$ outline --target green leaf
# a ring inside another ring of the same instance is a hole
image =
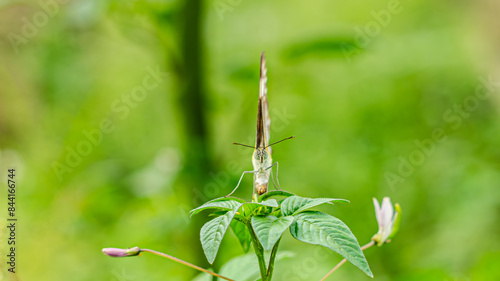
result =
[[[291,61],[307,58],[313,56],[324,58],[326,56],[336,56],[344,58],[346,52],[355,55],[365,50],[354,40],[353,36],[339,36],[333,37],[330,36],[326,37],[313,38],[312,40],[302,40],[298,43],[291,45],[285,49],[284,54],[287,59]]]
[[[295,215],[301,212],[314,207],[322,204],[327,203],[334,201],[340,201],[349,203],[349,201],[344,199],[326,198],[305,198],[297,196],[287,197],[282,203],[281,206],[281,211],[284,216]]]
[[[227,210],[225,211],[231,210],[237,205],[245,202],[244,200],[237,198],[225,198],[224,197],[220,198],[214,199],[190,211],[191,215],[191,216],[195,215],[204,210],[210,209],[223,210]]]
[[[222,240],[227,229],[236,212],[243,203],[238,203],[232,210],[221,216],[217,217],[210,221],[205,224],[202,228],[200,232],[200,238],[204,252],[210,264],[212,264],[216,256]]]
[[[258,202],[248,202],[244,204],[247,205],[264,206],[270,207],[274,207],[275,208],[279,206],[276,200],[274,199],[270,199],[265,201],[257,203]]]
[[[257,236],[265,251],[270,251],[282,235],[285,230],[291,225],[294,220],[294,218],[290,216],[278,218],[274,216],[253,216],[251,222],[252,226]]]
[[[288,197],[296,195],[294,194],[286,191],[280,190],[272,190],[274,191],[269,191],[265,193],[258,198],[258,201],[261,202],[267,199],[268,198],[275,196],[283,196]]]
[[[191,281],[212,281],[213,276],[210,274],[203,272],[200,273],[194,277]],[[208,270],[212,271],[214,270],[210,268]]]
[[[270,199],[263,202],[258,203],[254,202],[248,202],[244,204],[242,208],[242,212],[247,218],[254,214],[255,210],[263,207],[267,207],[276,208],[279,206],[276,200],[274,199]]]
[[[239,221],[233,220],[230,224],[231,228],[233,231],[244,251],[246,253],[249,251],[251,243],[251,237],[247,227],[245,224]]]
[[[347,226],[340,220],[325,213],[314,211],[306,211],[296,215],[294,223],[290,226],[290,231],[293,237],[301,241],[312,244],[324,246],[340,254],[350,262],[360,269],[369,276],[374,277],[355,237]]]
[[[252,281],[259,277],[260,272],[257,258],[254,253],[251,253],[236,257],[230,260],[223,265],[221,269],[219,274],[226,277],[236,280],[247,281]],[[224,280],[219,278],[216,280]]]
[[[222,267],[219,273],[221,275],[235,280],[242,281],[253,281],[260,277],[260,272],[257,257],[253,252],[248,254],[242,255],[234,258],[225,263]],[[283,252],[276,255],[276,262],[293,256],[293,253],[289,252]],[[217,278],[217,280],[224,281],[221,278]]]

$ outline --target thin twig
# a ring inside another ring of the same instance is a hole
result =
[[[344,259],[343,259],[329,272],[319,281],[324,281],[328,277],[341,266],[348,260]],[[371,241],[365,245],[361,247],[362,252],[363,251],[368,248],[374,245],[374,241]]]
[[[220,275],[211,271],[205,269],[189,263],[169,255],[156,251],[148,249],[141,249],[141,252],[147,252],[161,256],[167,258],[185,265],[195,269],[212,275],[229,281],[234,281],[234,280]]]

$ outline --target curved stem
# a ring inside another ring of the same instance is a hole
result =
[[[280,238],[273,247],[270,258],[269,265],[267,272],[268,280],[272,280],[272,277],[274,269],[274,265],[276,256],[281,238]]]
[[[327,278],[335,271],[347,261],[346,259],[343,259],[329,272],[319,281],[323,281]],[[371,241],[365,245],[361,247],[362,252],[363,251],[368,248],[374,245],[374,241],[373,240]]]
[[[195,269],[212,275],[229,281],[233,281],[235,280],[220,275],[211,271],[205,269],[192,264],[179,259],[169,255],[156,251],[148,249],[141,249],[141,252],[147,252],[160,256],[167,258],[185,265]]]
[[[263,248],[262,247],[256,235],[250,222],[248,222],[247,225],[248,228],[251,236],[253,247],[258,259],[260,272],[261,276],[261,281],[266,281],[268,280],[267,275],[267,270],[266,265]]]

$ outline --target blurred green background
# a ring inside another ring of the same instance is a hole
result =
[[[242,171],[251,170],[251,150],[231,145],[232,141],[254,144],[258,88],[259,55],[265,50],[268,64],[272,141],[295,135],[296,139],[274,146],[273,158],[280,163],[280,181],[282,188],[303,196],[347,198],[351,203],[320,208],[346,221],[361,244],[366,244],[377,230],[371,197],[389,196],[402,205],[404,216],[400,232],[390,244],[365,251],[376,280],[500,280],[500,183],[499,112],[500,61],[499,2],[491,0],[467,1],[265,1],[227,0],[181,1],[140,0],[132,1],[95,0],[67,1],[44,0],[40,1],[0,1],[0,178],[6,183],[7,167],[17,168],[18,262],[16,276],[6,273],[6,186],[2,187],[0,280],[189,280],[197,273],[189,268],[148,254],[139,258],[113,259],[101,254],[101,247],[141,247],[155,249],[208,268],[198,239],[201,224],[209,219],[205,214],[191,220],[187,211],[210,199],[226,195],[236,184]],[[328,250],[296,241],[286,232],[280,248],[297,253],[293,258],[278,262],[274,280],[318,280],[342,258]],[[228,230],[214,267],[219,268],[225,261],[243,253],[233,234]],[[362,272],[351,265],[344,265],[330,280],[370,280]],[[235,195],[250,200],[252,178],[248,175]],[[444,136],[439,143],[431,139],[441,132]]]

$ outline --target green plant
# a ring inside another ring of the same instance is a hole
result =
[[[271,191],[262,195],[254,202],[247,202],[238,198],[216,198],[191,211],[191,215],[195,215],[204,210],[212,210],[215,217],[203,226],[200,233],[200,239],[206,256],[210,264],[214,262],[222,240],[228,228],[231,228],[237,237],[243,249],[248,250],[248,245],[250,241],[258,259],[261,281],[271,280],[273,274],[275,260],[281,237],[288,228],[292,236],[299,241],[324,246],[338,253],[369,276],[373,275],[357,240],[346,224],[339,219],[325,213],[309,210],[323,204],[331,204],[338,202],[349,202],[345,199],[323,198],[308,198],[300,197],[284,191]],[[264,252],[270,252],[270,258],[267,264],[264,256]],[[278,196],[287,197],[279,201],[273,198]]]
[[[234,258],[226,263],[218,273],[207,270],[166,254],[152,250],[136,247],[127,249],[109,248],[104,248],[102,252],[112,257],[120,257],[137,256],[144,252],[155,254],[186,265],[205,273],[197,277],[192,281],[205,281],[212,280],[210,275],[226,280],[234,280],[229,277],[236,278],[240,281],[247,280],[255,280],[260,274],[260,281],[272,280],[276,260],[289,256],[289,252],[278,254],[279,243],[284,232],[289,229],[292,236],[297,240],[311,244],[320,245],[331,249],[345,258],[320,280],[323,281],[348,260],[371,278],[373,275],[363,253],[364,250],[374,245],[381,246],[388,242],[397,233],[401,220],[401,209],[399,204],[395,204],[395,210],[389,198],[385,196],[381,207],[375,197],[373,200],[379,229],[368,244],[360,247],[356,238],[345,223],[331,215],[310,209],[323,204],[333,204],[337,202],[350,202],[344,199],[328,198],[304,198],[285,191],[271,191],[259,196],[255,196],[253,202],[246,202],[242,199],[233,197],[225,197],[214,199],[191,211],[191,216],[210,209],[214,218],[205,224],[200,231],[200,238],[205,255],[210,263],[214,262],[223,238],[229,227],[232,229],[244,251],[248,252],[252,246],[256,255],[248,254]],[[278,201],[272,197],[285,197]],[[254,267],[254,260],[255,255],[257,260]]]

